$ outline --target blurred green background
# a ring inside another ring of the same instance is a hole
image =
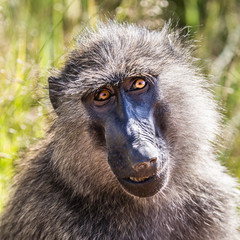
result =
[[[74,36],[88,25],[94,25],[100,18],[103,22],[106,18],[116,18],[120,21],[134,22],[152,29],[160,29],[166,20],[170,18],[180,27],[189,26],[191,38],[197,40],[198,49],[195,53],[196,57],[203,59],[199,63],[203,69],[203,73],[210,75],[210,81],[215,83],[216,98],[224,109],[223,113],[225,117],[224,138],[226,148],[220,149],[219,159],[230,171],[232,175],[240,177],[240,60],[240,0],[234,0],[111,0],[0,0],[0,145],[0,212],[7,197],[12,177],[15,171],[14,162],[31,146],[43,137],[51,121],[51,107],[47,97],[47,79],[49,75],[49,70],[55,67],[60,67],[67,49],[71,48]]]

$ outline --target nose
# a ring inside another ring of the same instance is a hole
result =
[[[135,171],[137,172],[144,171],[148,170],[153,169],[156,167],[157,158],[155,157],[150,159],[149,159],[146,161],[141,162],[136,164],[134,167]]]
[[[140,175],[150,175],[157,171],[159,163],[158,155],[158,151],[156,147],[152,144],[148,142],[144,142],[144,146],[143,144],[133,144],[132,146],[127,153],[128,155],[128,159],[130,162],[132,170],[133,170]]]

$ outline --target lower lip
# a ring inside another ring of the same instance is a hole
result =
[[[124,178],[118,179],[125,191],[134,196],[141,197],[150,197],[154,195],[163,188],[166,183],[167,179],[166,176],[166,172],[160,172],[153,176],[152,176],[144,181],[140,182],[136,182],[131,180],[128,178]]]

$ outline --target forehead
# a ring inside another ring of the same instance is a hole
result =
[[[122,66],[129,67],[137,66],[142,68],[146,65],[146,61],[151,62],[155,59],[161,57],[160,54],[165,55],[167,52],[168,46],[165,35],[166,35],[163,31],[159,32],[151,32],[146,29],[134,26],[114,24],[110,24],[108,25],[104,25],[97,30],[78,37],[74,56],[80,60],[80,64],[89,66],[93,68],[94,66],[101,67],[108,65],[113,68],[118,68]]]

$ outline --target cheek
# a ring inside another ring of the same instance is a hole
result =
[[[94,143],[97,147],[101,147],[101,148],[106,146],[105,133],[104,126],[103,128],[102,124],[96,122],[92,122],[89,124],[88,131],[90,134],[92,138]]]
[[[114,175],[112,172],[108,163],[108,156],[103,147],[99,147],[96,142],[92,137],[87,131],[83,131],[83,133],[76,133],[79,137],[74,139],[70,139],[65,134],[65,140],[71,142],[70,146],[66,144],[64,140],[60,141],[56,146],[53,155],[53,164],[60,176],[67,185],[73,186],[74,190],[79,192],[82,194],[89,194],[89,191],[96,191],[100,189],[114,188],[116,180]]]
[[[165,102],[158,102],[155,106],[153,113],[154,122],[154,126],[155,124],[157,130],[160,130],[158,131],[157,132],[157,136],[161,136],[165,137],[166,136],[166,132],[168,128],[169,124],[170,112],[170,110],[168,106]]]

